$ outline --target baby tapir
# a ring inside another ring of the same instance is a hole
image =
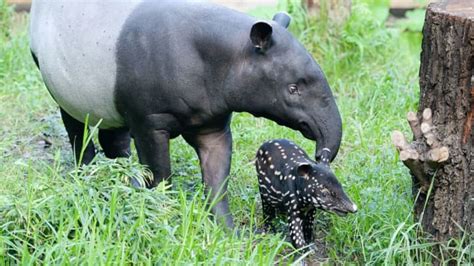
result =
[[[317,208],[343,216],[349,212],[353,213],[357,212],[357,206],[348,198],[340,184],[330,169],[327,158],[322,158],[320,163],[311,160],[305,152],[293,142],[283,139],[266,141],[257,152],[256,161],[256,169],[258,173],[259,186],[262,202],[265,230],[272,229],[272,220],[279,214],[287,215],[290,234],[293,245],[297,248],[302,248],[312,241],[312,232],[314,215]]]

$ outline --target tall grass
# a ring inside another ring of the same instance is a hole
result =
[[[412,217],[411,183],[410,176],[404,166],[398,162],[396,153],[389,141],[389,134],[395,129],[403,129],[409,133],[404,117],[408,110],[416,110],[419,89],[418,81],[419,56],[421,43],[420,22],[423,18],[418,10],[414,21],[410,21],[415,27],[406,27],[407,21],[401,21],[400,25],[389,29],[384,25],[388,15],[387,1],[355,1],[351,16],[344,26],[338,27],[323,15],[315,19],[309,19],[300,12],[294,1],[286,1],[291,5],[295,6],[293,15],[298,23],[293,29],[318,60],[325,71],[336,95],[343,116],[345,129],[342,152],[336,164],[338,174],[361,207],[361,211],[354,217],[347,219],[334,219],[327,239],[334,247],[330,250],[332,259],[339,262],[356,261],[372,264],[410,264],[428,262],[434,258],[433,248],[439,248],[445,251],[449,250],[453,256],[449,258],[436,258],[446,262],[469,263],[473,260],[474,243],[472,237],[467,234],[460,240],[453,240],[448,243],[433,243],[421,236],[421,225]]]
[[[147,173],[138,163],[135,153],[131,159],[109,160],[99,155],[92,165],[79,169],[74,166],[71,152],[54,103],[45,89],[30,57],[24,15],[20,20],[19,27],[8,26],[12,17],[4,2],[0,2],[0,114],[2,124],[0,131],[0,237],[0,264],[170,264],[233,264],[266,265],[296,261],[297,256],[284,240],[284,233],[275,235],[259,235],[252,233],[261,223],[261,209],[252,159],[258,146],[265,140],[283,137],[293,139],[311,152],[315,146],[298,133],[279,126],[272,122],[242,114],[236,115],[233,122],[234,150],[229,189],[231,205],[240,233],[228,232],[209,218],[209,208],[205,203],[198,162],[193,150],[180,138],[172,142],[173,184],[169,190],[163,185],[153,190],[132,189],[128,184],[127,177]],[[411,181],[407,170],[398,162],[396,153],[389,140],[389,133],[395,129],[409,130],[403,118],[406,111],[417,109],[420,32],[405,32],[400,28],[387,28],[384,23],[388,11],[385,1],[354,0],[352,14],[346,23],[340,26],[333,25],[325,16],[310,18],[304,15],[297,1],[281,1],[280,8],[287,10],[293,17],[291,29],[320,63],[333,89],[344,123],[344,136],[340,153],[332,167],[347,191],[361,209],[357,214],[342,218],[318,212],[318,232],[327,232],[325,239],[330,263],[378,264],[426,264],[432,261],[435,247],[451,251],[452,257],[440,260],[468,264],[473,258],[473,245],[470,236],[444,243],[434,243],[419,237],[420,226],[412,217]],[[253,14],[265,17],[271,15],[260,10]]]

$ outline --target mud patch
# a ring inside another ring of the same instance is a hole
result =
[[[276,261],[284,265],[294,263],[296,260],[301,262],[293,265],[324,265],[329,262],[328,251],[328,245],[326,238],[332,225],[331,218],[329,213],[324,213],[321,209],[316,213],[313,234],[313,242],[311,247],[311,251],[306,252],[302,252],[298,255],[294,255],[293,260]],[[287,237],[284,241],[291,242],[285,217],[276,218],[273,224],[276,230],[275,234],[280,234]],[[281,259],[289,255],[295,251],[291,248],[287,248],[281,253],[281,257],[276,257]],[[262,217],[261,209],[262,210],[260,201],[258,201],[256,209],[260,210],[259,215]],[[260,228],[257,232],[263,232]]]
[[[326,215],[320,213],[316,215],[315,222],[315,227],[313,233],[313,238],[314,238],[313,242],[312,253],[307,256],[302,263],[302,265],[321,265],[329,263],[328,252],[328,244],[326,238],[329,233],[329,229],[332,224],[330,218]]]
[[[69,158],[72,154],[65,130],[62,125],[59,112],[57,112],[32,122],[42,128],[39,132],[35,130],[32,136],[19,137],[8,149],[4,150],[3,154],[4,158],[13,157],[28,161],[46,161],[50,163],[54,162],[57,150],[61,153],[61,158]]]

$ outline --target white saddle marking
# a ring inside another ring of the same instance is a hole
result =
[[[116,76],[116,42],[125,21],[136,6],[141,0],[124,1],[114,0],[81,1],[55,0],[34,0],[31,11],[30,34],[30,45],[33,52],[37,55],[43,79],[53,97],[62,108],[77,120],[84,122],[86,115],[89,114],[89,124],[93,126],[103,119],[100,128],[116,128],[124,125],[123,119],[116,109],[114,101],[114,91]]]

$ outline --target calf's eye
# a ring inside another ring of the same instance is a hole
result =
[[[325,196],[329,196],[331,194],[329,190],[327,188],[323,188],[321,191]]]
[[[290,84],[288,87],[289,93],[291,94],[295,94],[300,95],[300,92],[296,84]]]

